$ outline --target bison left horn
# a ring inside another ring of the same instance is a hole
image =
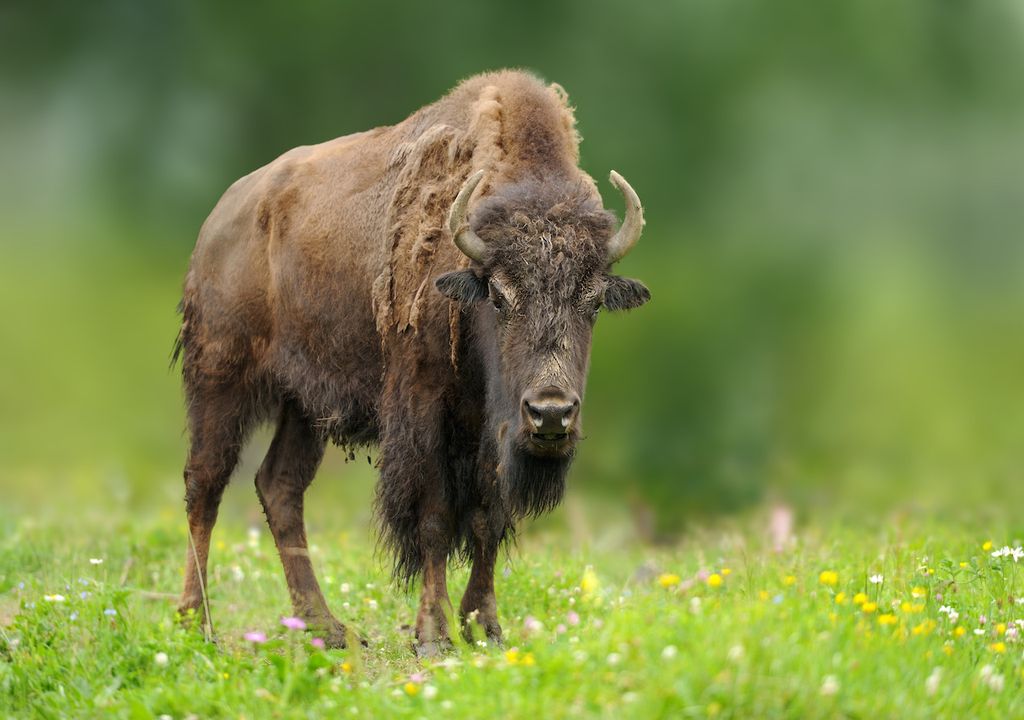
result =
[[[471,196],[484,175],[484,171],[480,170],[467,178],[454,201],[450,210],[448,221],[448,226],[457,247],[469,258],[478,262],[482,262],[486,251],[486,246],[483,240],[471,229],[466,221],[467,207]]]
[[[641,203],[636,193],[626,180],[614,170],[610,172],[610,181],[623,194],[626,204],[626,214],[621,226],[616,235],[612,237],[607,246],[607,263],[609,267],[624,257],[633,247],[639,239],[644,224],[643,211]]]

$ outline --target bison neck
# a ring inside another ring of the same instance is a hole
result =
[[[506,458],[502,465],[502,480],[507,506],[515,517],[537,516],[551,510],[560,503],[564,492],[566,475],[571,464],[572,457],[539,457],[514,447],[506,448]]]

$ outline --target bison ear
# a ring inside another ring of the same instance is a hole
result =
[[[478,277],[471,269],[456,271],[440,275],[435,281],[435,285],[441,294],[454,301],[467,304],[482,300],[488,296],[488,288],[487,281]]]
[[[631,309],[637,308],[650,300],[650,292],[646,286],[638,280],[617,276],[609,276],[603,303],[606,308],[611,311]]]

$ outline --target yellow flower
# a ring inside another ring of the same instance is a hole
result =
[[[934,575],[935,573],[935,569],[929,567],[927,570],[927,574],[930,575]]]
[[[786,586],[793,586],[796,582],[796,577],[792,575],[788,575],[783,578],[783,584]]]
[[[585,595],[589,595],[595,592],[598,588],[600,583],[596,574],[590,566],[587,566],[583,574],[580,584],[581,589]]]
[[[535,666],[535,659],[532,653],[526,653],[521,660],[521,664],[525,666]]]
[[[846,599],[846,595],[844,592],[840,592],[835,595],[835,604],[843,604]]]
[[[878,620],[879,625],[893,625],[897,623],[897,619],[896,616],[890,613],[879,615]]]
[[[821,572],[819,576],[819,582],[826,585],[834,587],[838,582],[838,574],[834,571],[827,570]]]
[[[996,625],[996,630],[997,634],[1002,635],[1006,634],[1007,626],[1005,623],[1000,623]]]
[[[345,673],[350,673],[352,670],[352,666],[350,662],[346,661],[341,664],[341,670]]]
[[[721,573],[724,576],[728,576],[732,572],[730,568],[722,568]]]
[[[953,635],[958,638],[963,636],[968,631],[962,626],[958,626],[953,630]]]
[[[505,656],[506,660],[510,665],[514,665],[518,664],[519,660],[519,653],[518,649],[514,648],[505,652]]]
[[[862,612],[870,614],[875,612],[879,606],[874,602],[864,602],[861,607]]]
[[[990,644],[989,649],[998,654],[1003,654],[1006,650],[1006,644],[1001,641]]]
[[[912,597],[917,598],[924,598],[927,594],[927,590],[924,588],[919,586],[915,586],[911,592]]]
[[[723,577],[716,572],[708,577],[706,581],[708,585],[713,588],[719,588],[723,583]]]
[[[669,573],[660,574],[657,580],[659,585],[664,588],[668,588],[679,584],[681,580],[680,575]]]
[[[959,567],[962,568],[966,568],[968,565],[968,563],[964,561],[962,561],[959,563]]]
[[[928,619],[915,626],[912,630],[912,635],[927,635],[935,628],[936,624],[934,620]]]
[[[948,644],[947,644],[943,646],[943,651],[947,656],[951,656],[953,653],[953,646]]]
[[[904,612],[910,614],[921,613],[924,609],[924,605],[919,603],[912,604],[905,601],[901,603],[900,609]]]
[[[406,694],[410,696],[415,696],[421,691],[418,685],[410,681],[406,682],[403,688]]]
[[[991,550],[993,546],[993,544],[991,540],[986,540],[982,545],[982,550],[987,552]]]
[[[868,601],[868,598],[866,594],[862,592],[857,592],[853,599],[853,603],[857,605],[862,605]]]

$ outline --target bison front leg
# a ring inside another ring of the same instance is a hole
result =
[[[505,527],[504,519],[479,508],[474,510],[470,519],[473,549],[473,559],[470,577],[460,605],[460,614],[463,636],[467,642],[474,642],[474,625],[482,628],[488,640],[500,645],[502,638],[502,630],[498,621],[494,581],[495,562]]]
[[[443,495],[429,500],[423,505],[419,526],[419,541],[421,546],[423,583],[416,623],[416,653],[421,657],[432,657],[451,645],[448,630],[448,618],[452,613],[452,605],[448,594],[446,581],[447,565],[453,534],[449,514],[443,504]]]

